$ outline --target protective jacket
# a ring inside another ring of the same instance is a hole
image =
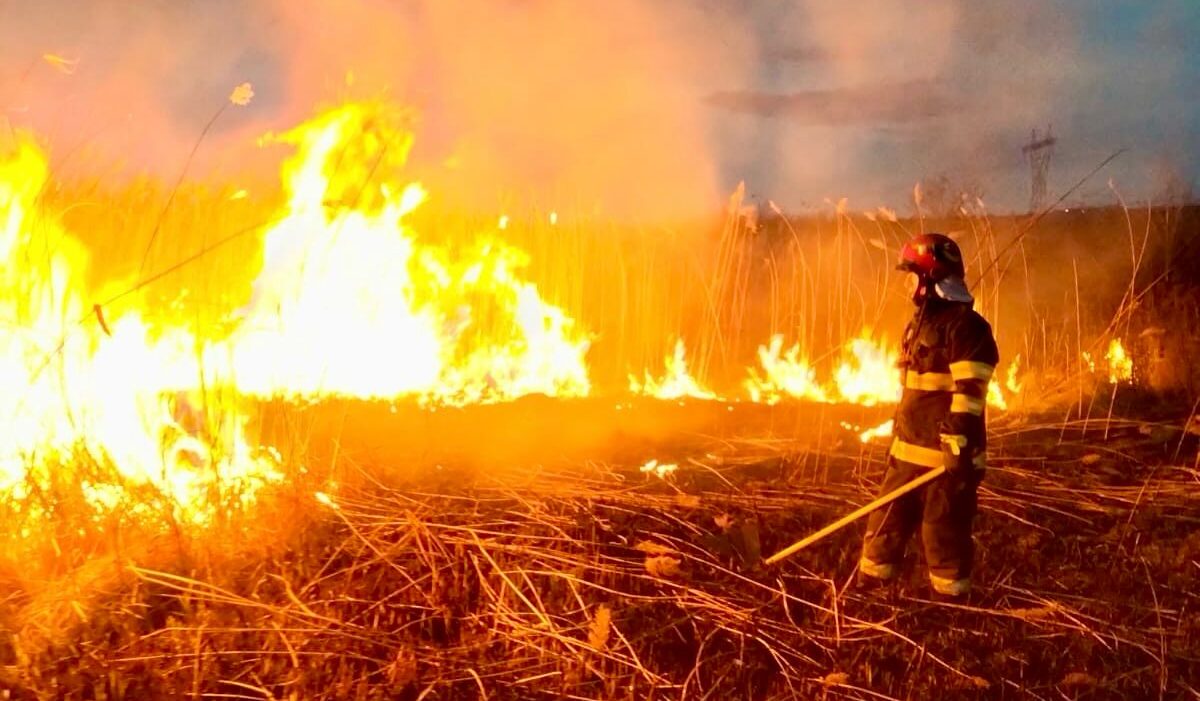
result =
[[[934,297],[927,300],[906,329],[901,369],[904,388],[896,417],[891,455],[898,460],[923,467],[937,467],[943,465],[943,441],[948,439],[957,443],[969,457],[982,469],[986,445],[985,415],[988,386],[998,360],[998,353],[990,326],[969,304],[945,301]]]
[[[920,525],[931,584],[941,593],[960,593],[968,587],[973,555],[972,524],[975,515],[977,488],[983,475],[986,443],[985,413],[988,384],[998,361],[998,352],[989,324],[966,302],[955,302],[928,296],[906,329],[901,370],[904,388],[895,419],[894,436],[880,494],[894,491],[927,470],[945,465],[950,456],[943,447],[948,441],[957,445],[966,467],[947,474],[871,515],[859,570],[872,577],[893,577],[910,537]]]

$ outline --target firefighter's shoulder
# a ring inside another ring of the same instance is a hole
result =
[[[964,305],[960,307],[961,311],[952,322],[955,332],[968,335],[982,335],[991,336],[992,332],[991,325],[981,314],[970,307]]]
[[[995,340],[990,323],[980,314],[972,309],[965,307],[955,320],[950,331],[952,354],[961,357],[965,357],[986,362],[994,366],[999,359]]]

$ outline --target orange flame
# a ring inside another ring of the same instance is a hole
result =
[[[752,401],[773,404],[785,398],[801,399],[820,402],[839,402],[869,406],[898,403],[902,392],[901,377],[898,366],[899,352],[883,339],[873,339],[869,330],[864,330],[859,337],[845,345],[842,359],[834,369],[832,382],[821,382],[813,365],[803,354],[798,343],[784,352],[782,336],[773,336],[769,345],[758,348],[759,368],[748,368],[749,378],[743,383]],[[988,403],[1000,409],[1007,408],[999,383],[994,380],[989,387]],[[1016,379],[1020,361],[1019,356],[1008,368],[1007,388],[1015,395],[1022,389]]]
[[[213,518],[216,492],[246,504],[264,487],[282,479],[277,458],[246,438],[245,397],[396,399],[407,396],[425,404],[493,403],[536,393],[559,397],[587,396],[592,390],[586,360],[591,336],[524,276],[527,254],[484,232],[466,243],[431,237],[409,223],[427,196],[420,184],[396,181],[414,140],[401,115],[378,104],[352,104],[333,109],[273,139],[296,149],[281,167],[285,202],[262,237],[263,263],[249,302],[237,312],[224,339],[198,338],[185,327],[156,326],[137,308],[97,306],[85,286],[89,263],[83,248],[37,201],[49,176],[45,157],[26,136],[18,137],[14,152],[0,156],[0,314],[11,326],[0,339],[0,417],[7,429],[0,437],[0,497],[22,498],[50,481],[52,460],[72,465],[85,452],[107,467],[109,473],[70,475],[87,501],[100,510],[146,507],[132,491],[152,489],[170,504],[176,518],[198,524]],[[774,403],[788,398],[869,405],[895,403],[901,394],[896,348],[866,332],[848,343],[824,382],[798,343],[785,349],[783,335],[761,347],[744,387],[752,401]],[[663,373],[628,377],[631,392],[665,399],[720,397],[692,374],[681,338],[664,361]],[[230,95],[232,104],[246,104],[254,95],[245,84]],[[1127,357],[1110,348],[1109,361],[1127,367]],[[1015,363],[1009,370],[1008,389],[1017,392]],[[322,491],[314,498],[336,509],[333,498]],[[886,433],[883,426],[862,433],[863,440]],[[991,403],[1003,406],[998,387]],[[497,228],[510,226],[505,214]]]
[[[841,426],[846,429],[857,434],[861,443],[869,443],[876,438],[891,437],[894,427],[894,420],[890,419],[881,424],[864,430],[860,426],[851,424],[846,422],[842,422]]]
[[[590,341],[572,320],[519,274],[528,261],[523,252],[483,235],[467,246],[448,248],[422,242],[404,220],[426,196],[419,185],[395,186],[389,176],[403,164],[413,139],[383,107],[351,104],[331,111],[277,138],[298,148],[283,168],[286,204],[263,239],[264,267],[233,330],[223,342],[198,339],[183,327],[156,328],[136,310],[105,308],[87,302],[87,255],[52,216],[37,209],[38,197],[48,177],[46,159],[27,137],[19,136],[14,153],[0,155],[0,312],[11,326],[0,339],[0,416],[7,428],[0,440],[0,496],[21,499],[64,473],[48,471],[52,460],[80,470],[80,453],[91,455],[109,471],[67,476],[91,505],[101,511],[127,506],[152,512],[141,495],[148,486],[168,501],[177,519],[204,523],[214,515],[220,493],[247,503],[261,487],[282,479],[272,452],[255,449],[246,439],[240,398],[249,395],[299,397],[336,395],[368,398],[412,396],[424,402],[456,404],[505,400],[532,393],[565,396],[587,395],[590,385],[584,357]],[[231,99],[246,102],[249,88],[242,85]]]
[[[1110,343],[1105,356],[1108,363],[1109,382],[1113,384],[1131,381],[1133,377],[1133,364],[1120,339],[1114,338]]]
[[[584,359],[590,340],[561,309],[545,301],[534,284],[524,281],[519,274],[528,261],[523,252],[485,236],[458,252],[422,242],[404,219],[425,200],[425,191],[415,182],[402,187],[378,180],[378,173],[396,170],[405,162],[413,137],[395,124],[397,116],[378,106],[355,104],[339,107],[277,138],[299,149],[283,168],[288,204],[281,220],[264,235],[265,265],[255,284],[255,297],[232,344],[238,388],[253,394],[291,397],[333,395],[370,398],[414,396],[428,402],[458,404],[507,400],[533,393],[561,396],[585,396],[591,388]]]
[[[868,331],[864,331],[860,337],[850,342],[846,359],[836,368],[835,377],[839,397],[846,402],[871,406],[880,403],[894,403],[899,401],[901,390],[898,366],[899,355],[896,350],[887,346],[886,341],[873,341]]]
[[[1118,384],[1122,382],[1130,382],[1133,378],[1133,361],[1125,349],[1121,339],[1113,338],[1110,342],[1104,356],[1108,366],[1101,371],[1107,374],[1108,382],[1112,384]],[[1089,371],[1093,373],[1097,372],[1097,362],[1089,352],[1084,352],[1082,356],[1088,367]]]
[[[629,388],[632,393],[668,400],[691,398],[711,400],[718,398],[717,394],[701,386],[697,380],[691,376],[687,366],[685,345],[682,339],[678,339],[674,347],[673,355],[665,359],[665,372],[661,377],[655,378],[647,370],[644,374],[644,379],[640,381],[633,375],[629,375]]]
[[[816,372],[807,359],[801,357],[802,350],[798,343],[783,352],[783,335],[774,335],[767,346],[759,346],[758,357],[762,372],[754,368],[749,368],[750,377],[743,383],[752,401],[774,404],[786,397],[822,402],[829,401],[827,391],[816,381]]]
[[[862,335],[846,345],[842,360],[834,370],[832,383],[821,384],[817,379],[816,371],[810,361],[803,356],[799,344],[794,345],[784,353],[782,336],[775,335],[768,346],[759,346],[758,358],[761,369],[749,368],[750,377],[744,384],[752,400],[774,403],[785,397],[822,402],[844,402],[870,406],[880,403],[894,403],[900,399],[900,376],[897,367],[898,353],[883,341],[872,340],[867,330]]]
[[[28,137],[19,134],[14,152],[0,157],[0,314],[10,326],[0,338],[0,419],[6,427],[0,438],[0,494],[20,499],[90,462],[78,459],[86,454],[102,467],[72,480],[92,506],[110,509],[124,506],[151,511],[144,499],[129,501],[127,488],[151,488],[167,501],[178,520],[200,523],[211,518],[213,490],[249,500],[259,488],[280,478],[270,457],[253,450],[242,435],[246,419],[238,412],[236,400],[205,406],[200,391],[201,363],[195,339],[181,329],[155,330],[135,312],[102,315],[98,306],[86,304],[83,283],[89,262],[81,245],[68,236],[54,217],[37,209],[37,199],[48,177],[47,160]],[[50,464],[60,464],[51,475]]]

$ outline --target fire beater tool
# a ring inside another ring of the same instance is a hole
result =
[[[806,537],[779,551],[765,560],[765,564],[772,565],[821,540],[844,527],[936,479],[946,472],[946,468],[944,466],[931,469],[911,481],[891,492],[880,497]]]

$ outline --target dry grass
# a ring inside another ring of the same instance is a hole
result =
[[[521,206],[488,218],[439,210],[436,197],[410,217],[421,240],[453,248],[467,246],[480,235],[497,235],[530,254],[528,274],[548,301],[560,305],[596,336],[589,362],[595,387],[623,390],[628,374],[659,367],[678,337],[687,341],[695,377],[708,386],[736,392],[758,347],[778,332],[824,366],[832,365],[845,342],[865,329],[896,339],[910,307],[891,267],[900,244],[919,230],[946,230],[963,244],[982,310],[994,324],[1007,361],[1018,355],[1049,384],[1076,373],[1078,351],[1130,330],[1129,317],[1167,265],[1155,253],[1189,238],[1187,217],[1162,217],[1162,208],[1132,206],[1096,214],[1086,221],[1062,220],[1058,212],[1035,219],[992,215],[980,199],[964,200],[933,218],[904,219],[882,209],[861,215],[843,201],[799,214],[745,201],[741,188],[732,195],[723,214],[665,227],[621,226],[564,208]],[[203,337],[220,336],[231,314],[249,299],[251,282],[261,266],[261,233],[277,217],[278,185],[253,185],[245,198],[234,185],[203,186],[181,180],[169,188],[145,178],[114,187],[97,179],[51,184],[40,203],[92,252],[89,280],[94,299],[111,319],[134,307],[161,324],[187,325]],[[370,171],[364,183],[340,183],[347,192],[365,192],[381,183],[403,184],[406,173]],[[1068,259],[1080,267],[1087,302],[1079,306],[1061,274]],[[1129,286],[1097,294],[1094,280],[1117,277]],[[511,215],[503,232],[496,229],[500,214]],[[386,140],[400,137],[383,129],[372,136]],[[356,154],[361,145],[351,142],[345,153]],[[546,211],[558,209],[553,224]]]
[[[671,482],[649,479],[612,445],[587,459],[540,457],[492,479],[476,469],[449,469],[438,478],[432,462],[356,464],[336,454],[306,477],[299,472],[313,429],[297,418],[281,448],[290,455],[288,483],[247,515],[232,507],[203,532],[180,527],[161,495],[137,492],[152,518],[119,513],[97,520],[79,490],[82,476],[109,476],[101,459],[69,457],[20,504],[3,504],[0,664],[11,695],[32,698],[523,698],[547,694],[567,698],[890,698],[925,693],[1038,697],[1195,695],[1197,639],[1189,581],[1198,572],[1194,524],[1196,468],[1178,464],[1196,448],[1186,432],[1118,418],[1107,410],[1125,399],[1113,389],[1049,425],[1009,426],[993,443],[1003,455],[985,492],[983,593],[978,602],[959,607],[927,601],[917,575],[896,591],[866,594],[848,585],[856,550],[853,533],[845,532],[818,553],[770,573],[749,567],[760,551],[782,546],[871,496],[880,454],[836,442],[827,423],[753,425],[708,441],[681,434],[650,456],[680,462],[680,476]],[[624,229],[564,213],[555,225],[541,211],[516,215],[503,237],[531,254],[530,276],[544,293],[598,334],[589,360],[597,387],[622,389],[628,372],[658,366],[677,336],[688,340],[695,375],[713,387],[737,386],[758,345],[779,332],[825,362],[864,326],[896,335],[909,308],[890,271],[896,249],[918,226],[956,232],[979,270],[1022,223],[971,205],[943,222],[854,215],[839,203],[803,218],[745,219],[739,192],[723,218],[664,230]],[[98,180],[48,188],[41,203],[93,252],[88,289],[107,314],[138,306],[153,320],[219,335],[230,312],[246,301],[277,195],[138,182],[114,192]],[[1019,347],[1031,374],[1028,389],[1088,389],[1077,374],[1079,350],[1129,330],[1164,270],[1152,265],[1160,233],[1152,213],[1126,209],[1083,225],[1048,222],[1026,240],[1040,255],[1008,254],[976,290],[1009,359]],[[496,224],[427,209],[413,220],[422,237],[450,246],[463,244]],[[1095,232],[1131,243],[1129,261],[1090,255]],[[1086,281],[1118,270],[1131,281],[1110,291],[1087,289]],[[345,485],[330,507],[313,497],[332,475]],[[1083,291],[1060,284],[1066,259],[1082,270]],[[1165,430],[1172,457],[1158,450]]]
[[[97,588],[67,636],[39,650],[18,637],[23,656],[8,678],[19,696],[134,698],[652,698],[898,698],[929,694],[969,698],[1184,697],[1200,669],[1200,636],[1191,584],[1200,565],[1200,544],[1195,535],[1198,471],[1169,461],[1180,424],[1093,420],[1085,433],[1057,442],[1062,426],[1027,423],[996,430],[994,467],[982,491],[980,591],[966,604],[931,601],[917,566],[895,590],[865,591],[851,584],[859,533],[853,528],[775,570],[756,567],[759,553],[772,551],[871,497],[881,452],[784,436],[746,423],[731,433],[651,449],[682,467],[668,482],[637,472],[637,460],[571,462],[506,474],[447,469],[415,478],[385,477],[379,468],[330,500],[287,505],[308,524],[285,542],[243,557],[198,547],[185,558],[124,558],[113,586]]]

